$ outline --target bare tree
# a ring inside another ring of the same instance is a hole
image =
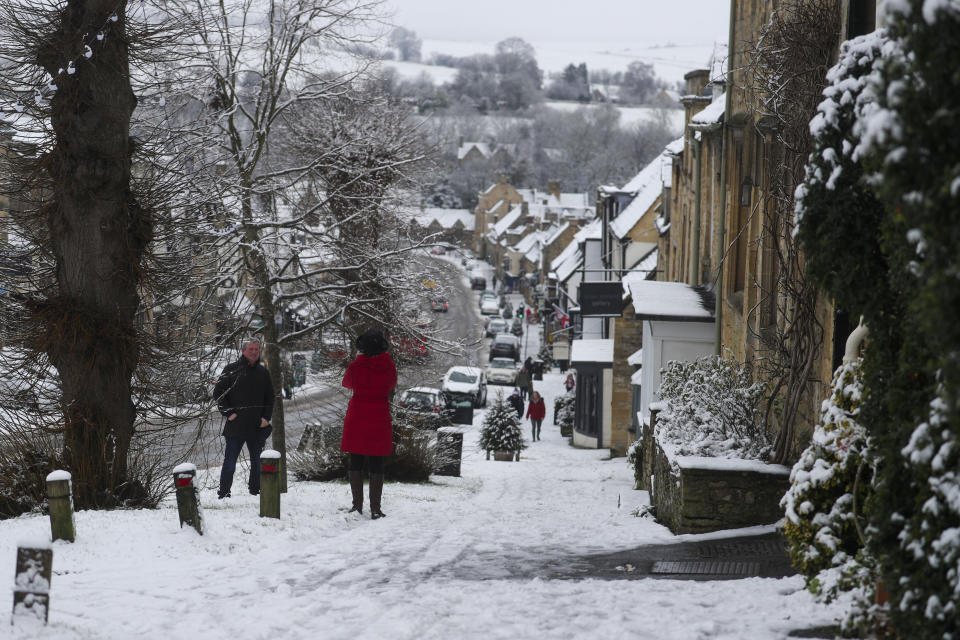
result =
[[[197,44],[201,53],[193,66],[176,71],[194,93],[178,96],[178,103],[201,105],[196,115],[201,125],[191,124],[204,151],[200,164],[209,184],[208,205],[222,213],[222,225],[205,251],[221,262],[214,279],[232,278],[238,291],[225,318],[239,315],[239,321],[223,334],[226,341],[254,331],[263,336],[265,360],[276,385],[273,444],[283,454],[282,465],[285,488],[285,418],[282,399],[284,350],[311,344],[325,328],[340,332],[355,308],[388,307],[398,298],[392,284],[357,274],[405,272],[388,268],[401,252],[410,252],[416,244],[400,237],[396,189],[409,185],[416,164],[428,155],[411,132],[406,114],[383,100],[368,97],[365,62],[350,58],[327,64],[379,23],[378,1],[346,0],[290,0],[222,2],[214,7],[199,0],[181,0],[167,6],[183,19],[194,17]],[[334,249],[365,238],[367,250],[345,254]],[[389,232],[392,245],[383,243]]]

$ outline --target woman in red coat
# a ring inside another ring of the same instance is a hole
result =
[[[368,461],[370,476],[369,495],[372,520],[386,516],[381,510],[381,501],[383,482],[383,457],[393,452],[392,425],[388,400],[390,391],[397,385],[396,368],[388,351],[388,343],[378,329],[368,329],[356,339],[360,354],[349,364],[342,382],[343,387],[354,390],[346,411],[340,450],[350,453],[349,476],[353,502],[351,510],[362,514],[363,496],[363,478],[362,473],[364,462]]]
[[[545,404],[539,392],[533,391],[531,397],[526,416],[531,421],[532,439],[536,441],[540,439],[540,434],[542,422],[545,416]]]

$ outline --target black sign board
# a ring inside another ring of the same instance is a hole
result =
[[[620,317],[623,309],[623,289],[620,281],[613,282],[606,281],[602,282],[580,282],[580,299],[581,315],[585,317]]]

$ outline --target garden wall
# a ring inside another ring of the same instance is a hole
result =
[[[670,455],[669,448],[653,439],[648,459],[652,458],[653,485],[651,493],[651,502],[656,508],[657,520],[667,526],[676,534],[697,533],[775,523],[783,516],[779,503],[789,485],[790,467],[746,460],[679,456]]]

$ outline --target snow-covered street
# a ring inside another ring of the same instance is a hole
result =
[[[567,556],[622,551],[647,543],[699,537],[674,535],[651,519],[635,517],[635,508],[647,502],[647,493],[633,490],[631,471],[623,458],[609,460],[607,451],[572,449],[553,424],[553,400],[562,383],[556,370],[534,385],[545,394],[548,410],[541,441],[529,442],[529,422],[523,423],[528,446],[518,462],[487,461],[475,445],[483,412],[476,413],[473,427],[466,427],[461,478],[437,477],[422,485],[387,484],[384,491],[385,520],[345,513],[350,493],[346,483],[292,482],[282,501],[282,520],[258,518],[258,498],[244,495],[218,502],[213,488],[201,491],[206,530],[202,538],[189,528],[180,529],[173,499],[154,511],[84,511],[76,514],[77,542],[55,544],[50,620],[46,628],[11,627],[14,638],[162,638],[188,636],[207,638],[642,638],[783,638],[789,630],[833,623],[839,611],[814,604],[798,577],[700,582],[659,579],[551,579],[544,566]],[[49,519],[34,515],[0,522],[0,554],[11,564],[19,541],[49,540]]]

